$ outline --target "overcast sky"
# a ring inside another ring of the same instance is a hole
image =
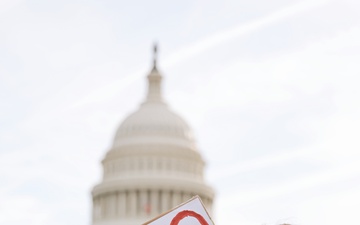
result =
[[[159,67],[164,76],[164,95],[171,107],[187,120],[194,131],[199,149],[207,161],[206,178],[217,192],[214,218],[218,225],[272,225],[286,222],[301,225],[321,225],[360,224],[359,210],[360,206],[360,87],[360,1],[356,0],[228,0],[216,1],[194,0],[169,1],[161,0],[146,1],[92,0],[0,0],[0,224],[15,225],[90,225],[91,199],[90,190],[101,178],[100,161],[111,145],[115,131],[123,119],[143,101],[146,90],[146,76],[151,66],[151,50],[153,41],[159,42]]]

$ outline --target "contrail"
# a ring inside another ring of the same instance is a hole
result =
[[[242,24],[234,28],[228,29],[205,38],[176,52],[166,60],[164,62],[164,67],[170,67],[182,62],[209,49],[218,45],[232,40],[241,36],[249,34],[264,27],[301,13],[326,4],[329,0],[315,0],[311,1],[303,1],[299,3],[286,7],[267,16],[261,18],[257,20],[252,21],[246,24]]]
[[[165,59],[162,64],[164,68],[171,67],[204,52],[209,49],[218,45],[239,37],[245,35],[249,34],[264,27],[277,22],[298,14],[326,4],[329,0],[309,0],[286,7],[269,15],[248,23],[246,24],[242,24],[234,28],[219,32],[211,36],[206,37],[203,39],[188,46],[182,48],[168,57],[164,57]],[[129,85],[144,76],[144,70],[139,70],[128,76],[98,88],[82,98],[76,101],[65,109],[62,111],[70,110],[75,107],[79,107],[81,105],[102,101],[109,98],[115,94],[121,91]],[[49,116],[54,117],[55,115]],[[36,112],[35,114],[40,114]]]
[[[167,68],[173,66],[199,54],[215,46],[231,40],[240,36],[248,34],[269,25],[303,12],[307,11],[325,4],[329,0],[310,0],[308,1],[304,1],[284,8],[269,15],[248,23],[246,24],[242,24],[234,28],[223,31],[207,37],[193,44],[186,46],[168,57],[164,57],[165,59],[162,64],[162,67]],[[120,91],[133,82],[143,77],[144,70],[140,70],[133,73],[133,74],[96,90],[85,98],[80,101],[81,103],[86,102],[91,102],[95,99],[99,101]]]

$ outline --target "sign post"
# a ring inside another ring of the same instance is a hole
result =
[[[143,224],[144,225],[214,225],[214,224],[199,197],[195,196],[186,202],[163,214]]]

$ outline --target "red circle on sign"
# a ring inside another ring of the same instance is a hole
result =
[[[172,220],[170,224],[171,225],[178,225],[180,221],[186,217],[193,217],[197,219],[201,225],[209,225],[205,219],[199,214],[193,211],[188,210],[184,210],[184,211],[179,212]]]

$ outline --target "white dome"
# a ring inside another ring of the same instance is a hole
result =
[[[144,103],[137,111],[133,113],[125,119],[116,132],[115,141],[120,141],[126,138],[138,136],[153,136],[158,135],[181,139],[186,141],[193,142],[193,136],[191,130],[185,121],[179,116],[170,110],[168,106],[162,103]]]
[[[196,151],[196,147],[192,132],[190,128],[186,122],[169,108],[167,104],[163,101],[161,93],[161,83],[162,77],[155,66],[147,78],[149,83],[147,96],[145,101],[136,112],[129,115],[119,127],[116,133],[113,146],[114,148],[131,145],[137,145],[141,144],[145,145],[154,144],[165,144],[188,148]]]

